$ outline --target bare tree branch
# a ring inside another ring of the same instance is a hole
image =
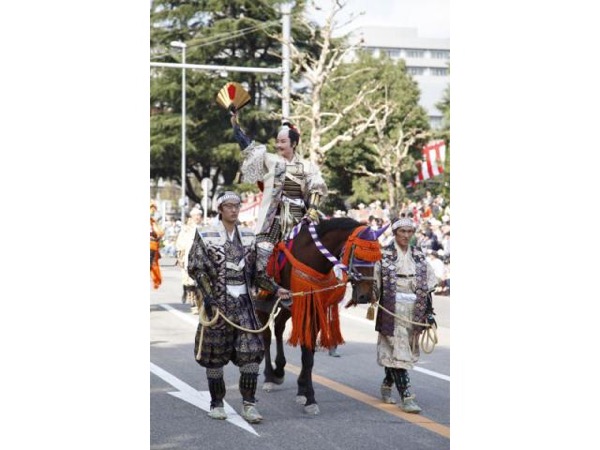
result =
[[[367,175],[371,177],[379,178],[381,179],[385,179],[385,175],[383,173],[379,172],[374,172],[369,170],[362,164],[360,164],[357,169],[350,169],[349,172],[356,174]]]
[[[333,31],[340,26],[336,21],[337,14],[348,4],[347,0],[330,0],[323,26],[317,31],[317,27],[305,19],[301,20],[301,26],[305,27],[313,39],[312,43],[320,50],[317,58],[301,50],[292,42],[290,46],[290,54],[295,67],[295,73],[302,73],[304,78],[309,85],[306,99],[302,102],[293,102],[296,110],[293,116],[306,122],[310,135],[307,141],[311,160],[318,163],[322,163],[328,150],[341,142],[349,142],[365,131],[372,123],[375,113],[364,117],[356,116],[349,126],[327,142],[323,141],[324,136],[339,128],[343,120],[350,112],[354,112],[362,103],[366,102],[366,98],[376,91],[377,86],[371,85],[363,86],[359,92],[347,104],[339,105],[340,111],[328,111],[322,108],[321,99],[322,92],[327,86],[347,80],[353,76],[364,72],[365,68],[350,75],[337,75],[338,69],[348,60],[350,55],[358,49],[360,44],[344,44],[340,46],[334,43]],[[359,16],[354,16],[341,25],[346,26]],[[316,8],[315,2],[311,2],[312,6]]]

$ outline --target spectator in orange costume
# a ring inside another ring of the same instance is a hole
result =
[[[164,236],[164,232],[153,216],[157,209],[155,203],[151,201],[150,208],[150,272],[154,290],[158,288],[162,282],[162,277],[159,264],[160,254],[159,249],[160,243],[160,239]]]

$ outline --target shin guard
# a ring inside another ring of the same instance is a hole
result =
[[[223,400],[226,393],[226,389],[224,380],[223,375],[223,367],[219,368],[206,368],[209,391],[211,396],[211,408],[224,406]]]
[[[259,367],[259,365],[255,363],[251,363],[243,366],[240,369],[239,389],[242,396],[244,402],[256,403],[255,395],[257,387],[257,382]]]
[[[401,397],[403,399],[411,395],[408,389],[410,386],[410,380],[407,369],[391,369],[394,381]]]
[[[386,367],[384,368],[385,372],[385,377],[382,383],[382,384],[386,386],[390,386],[394,385],[393,368]]]

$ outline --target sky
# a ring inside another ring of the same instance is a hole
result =
[[[349,17],[350,13],[358,14],[362,12],[365,13],[352,22],[352,27],[378,25],[382,26],[409,27],[418,29],[420,37],[450,39],[450,0],[347,0],[346,5],[340,13],[340,17]],[[330,0],[316,0],[316,4],[325,11],[329,10]]]

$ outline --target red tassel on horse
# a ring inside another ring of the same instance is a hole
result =
[[[338,306],[339,302],[343,299],[346,287],[345,276],[343,281],[338,280],[333,272],[326,275],[320,274],[309,267],[295,261],[291,273],[291,292],[305,294],[294,296],[292,307],[292,331],[288,343],[293,346],[302,345],[312,349],[318,346],[329,348],[344,343],[340,328]],[[318,336],[315,342],[314,331],[318,331]]]

